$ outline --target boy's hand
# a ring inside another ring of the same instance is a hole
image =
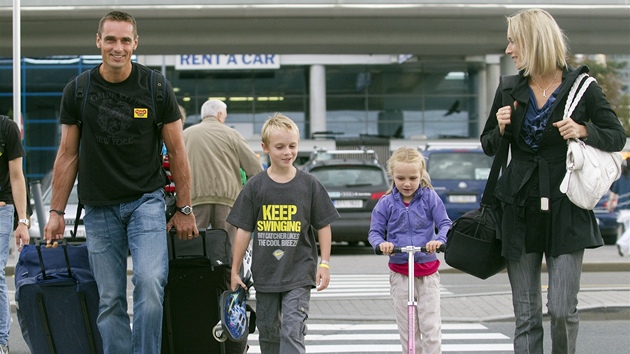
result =
[[[321,291],[327,288],[329,284],[330,280],[330,269],[322,266],[318,264],[318,268],[316,276],[317,291]]]
[[[232,273],[231,276],[231,280],[230,289],[233,291],[235,291],[239,285],[241,287],[245,290],[247,290],[247,286],[243,283],[241,278],[239,274],[237,272],[236,274]]]

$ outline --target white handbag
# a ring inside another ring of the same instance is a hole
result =
[[[604,194],[608,192],[612,183],[620,177],[623,158],[619,152],[609,152],[603,151],[586,144],[581,139],[569,139],[566,160],[566,174],[560,186],[560,191],[566,194],[569,199],[577,206],[584,209],[592,210]],[[588,86],[596,80],[584,73],[578,76],[569,93],[564,112],[564,118],[568,120]],[[580,83],[585,79],[584,83],[580,88]]]

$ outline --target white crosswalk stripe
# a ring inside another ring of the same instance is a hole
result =
[[[311,293],[311,299],[326,298],[369,298],[373,299],[386,298],[390,297],[389,274],[333,274],[328,288],[320,292],[313,290]],[[453,294],[441,286],[441,295]],[[250,292],[252,299],[255,295],[255,284],[253,288]]]
[[[307,353],[399,353],[403,350],[399,339],[397,325],[393,322],[389,322],[362,324],[309,324],[306,339]],[[513,347],[510,337],[501,333],[489,332],[487,327],[479,323],[444,323],[442,327],[442,351],[446,353],[513,353]],[[261,353],[258,343],[258,332],[249,335],[248,342],[250,346],[248,353]]]

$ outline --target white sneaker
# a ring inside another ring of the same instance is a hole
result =
[[[0,345],[0,354],[8,354],[9,352],[9,348],[8,344],[6,345]]]

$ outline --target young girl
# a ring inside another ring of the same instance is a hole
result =
[[[432,188],[424,159],[420,152],[413,148],[401,147],[394,152],[388,161],[388,171],[394,181],[390,191],[379,200],[372,213],[372,219],[368,239],[371,245],[390,257],[389,263],[391,288],[390,292],[394,305],[403,353],[408,353],[408,324],[407,320],[408,284],[408,257],[406,253],[391,254],[394,247],[414,246],[427,248],[428,253],[415,252],[414,287],[416,306],[415,340],[418,353],[441,353],[441,327],[439,277],[438,270],[440,263],[434,253],[446,240],[446,235],[451,223],[443,203],[437,194]]]

